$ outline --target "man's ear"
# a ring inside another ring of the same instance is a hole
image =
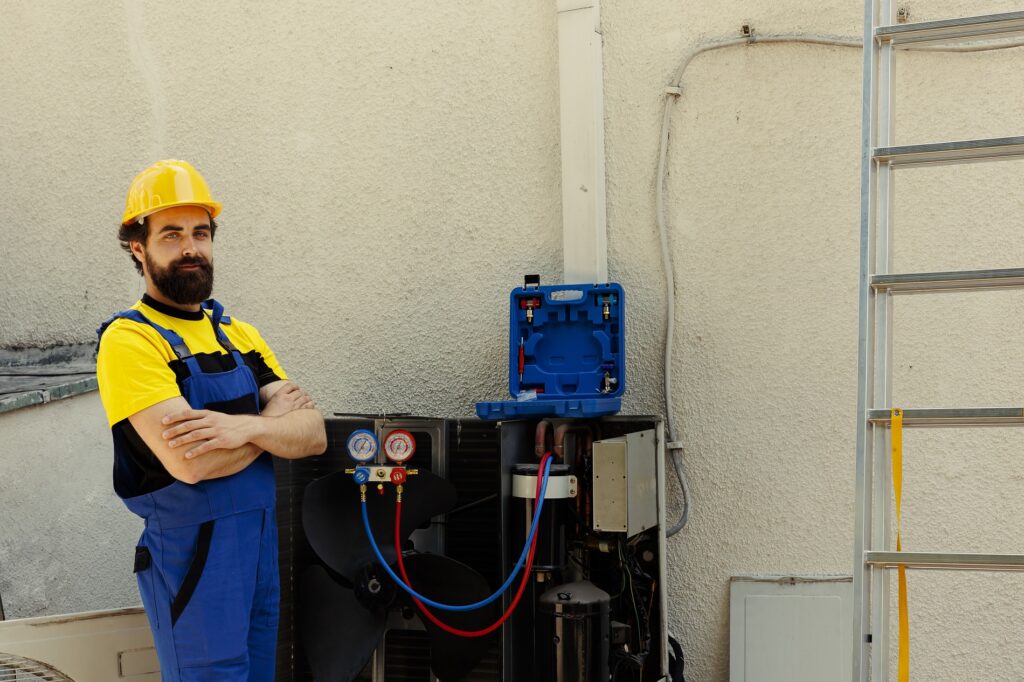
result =
[[[129,242],[129,246],[132,254],[142,263],[145,264],[145,253],[144,248],[141,242],[132,240],[134,241]]]

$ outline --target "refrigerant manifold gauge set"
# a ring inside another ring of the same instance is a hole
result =
[[[389,433],[384,439],[383,450],[386,458],[395,465],[382,465],[374,464],[380,450],[379,440],[374,432],[366,429],[360,429],[352,433],[347,440],[347,449],[350,457],[360,465],[344,471],[348,474],[352,475],[356,483],[362,485],[377,484],[378,492],[382,495],[384,483],[399,485],[404,484],[409,476],[419,473],[414,469],[407,469],[404,465],[415,453],[416,446],[414,437],[407,430],[396,430]]]

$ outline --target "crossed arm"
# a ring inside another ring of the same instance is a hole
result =
[[[260,415],[231,415],[210,410],[195,410],[180,396],[156,404],[129,417],[131,424],[173,477],[187,483],[228,476],[244,469],[264,451],[269,451],[280,457],[294,459],[322,453],[327,445],[323,418],[307,393],[291,382],[277,381],[260,388],[260,398],[265,407]]]

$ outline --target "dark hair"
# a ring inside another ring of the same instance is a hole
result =
[[[139,275],[143,276],[143,269],[142,264],[131,251],[131,242],[140,242],[145,244],[148,234],[148,224],[141,221],[133,221],[135,222],[120,226],[118,232],[118,237],[121,248],[125,250],[130,256]],[[210,223],[210,236],[211,240],[214,238],[217,227],[216,221],[211,218]]]

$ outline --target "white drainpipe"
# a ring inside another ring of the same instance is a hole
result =
[[[602,38],[600,32],[600,0],[557,0],[558,12],[561,132],[564,283],[602,283],[608,281],[607,256]]]

